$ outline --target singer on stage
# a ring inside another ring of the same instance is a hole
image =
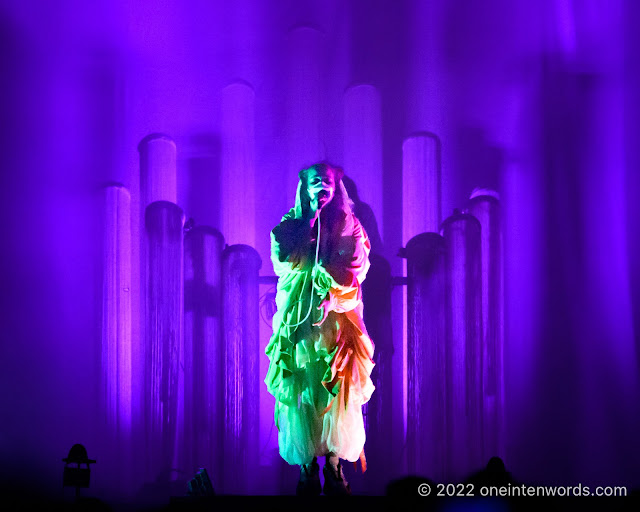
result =
[[[326,456],[323,472],[325,480],[323,490],[325,495],[351,494],[351,489],[344,476],[340,459],[361,463],[362,471],[367,470],[364,452],[365,434],[361,406],[369,400],[374,389],[370,376],[373,366],[374,345],[364,326],[361,286],[368,272],[370,243],[364,229],[352,211],[352,203],[342,182],[343,170],[326,163],[319,163],[301,171],[294,206],[271,232],[271,257],[275,273],[279,276],[276,299],[277,312],[273,318],[273,334],[266,349],[271,364],[264,382],[275,399],[275,413],[280,455],[290,464],[302,465],[296,494],[303,495],[321,494],[317,456]]]

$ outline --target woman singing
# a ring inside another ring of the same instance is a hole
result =
[[[275,421],[277,426],[280,456],[290,464],[302,465],[296,494],[303,495],[321,494],[317,456],[326,456],[323,471],[325,481],[323,489],[325,495],[346,495],[352,492],[344,476],[340,459],[361,462],[362,470],[367,470],[364,450],[365,436],[362,407],[369,399],[374,389],[370,376],[373,366],[374,345],[364,326],[361,286],[369,267],[370,242],[362,226],[352,211],[352,203],[342,182],[343,170],[326,163],[319,163],[301,171],[294,206],[271,232],[271,257],[275,272],[279,276],[276,299],[277,312],[273,318],[273,334],[266,349],[270,362],[265,382],[275,399]]]

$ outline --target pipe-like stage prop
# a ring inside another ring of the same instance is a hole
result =
[[[393,406],[392,383],[392,358],[394,350],[393,343],[391,310],[392,306],[391,296],[392,282],[390,264],[381,256],[373,253],[369,256],[371,265],[362,286],[365,324],[368,332],[375,345],[374,359],[375,365],[371,377],[376,389],[368,403],[363,407],[367,442],[367,457],[369,468],[365,474],[367,488],[374,493],[387,483],[388,477],[385,465],[386,450],[392,435],[392,417],[390,413]]]
[[[482,459],[482,353],[481,349],[482,323],[481,229],[479,221],[471,215],[457,211],[443,222],[443,234],[445,242],[445,322],[447,345],[445,378],[446,386],[447,419],[448,481],[460,481],[471,472],[484,465]]]
[[[119,484],[124,488],[133,476],[131,451],[132,417],[132,306],[131,299],[132,269],[131,248],[132,244],[131,231],[131,197],[129,191],[121,183],[109,183],[102,191],[103,244],[102,249],[102,329],[101,352],[101,418],[106,426],[105,439],[110,453],[116,454],[118,462],[111,465],[111,470],[120,476]]]
[[[242,243],[254,246],[256,241],[255,224],[255,141],[254,114],[255,94],[253,88],[245,82],[235,82],[224,88],[221,93],[221,177],[220,181],[221,193],[221,229],[228,243],[233,244]]]
[[[482,304],[482,326],[483,402],[483,461],[495,456],[505,458],[504,389],[503,352],[504,338],[503,270],[501,215],[501,204],[495,193],[486,191],[471,195],[468,205],[468,212],[479,220],[481,227]]]
[[[257,460],[259,433],[259,388],[260,384],[259,365],[259,270],[262,262],[256,250],[249,246],[240,244],[227,247],[222,256],[223,323],[224,359],[224,411],[223,458],[215,463],[224,464],[223,491],[227,494],[241,494],[250,493],[259,485],[253,478],[254,473],[248,469],[255,465]]]
[[[416,474],[442,481],[446,479],[448,434],[447,429],[447,403],[449,399],[445,383],[446,373],[445,298],[445,240],[438,233],[423,233],[411,239],[403,253],[407,259],[408,281],[408,350],[407,354],[408,370],[408,385],[407,458],[409,474]]]
[[[181,434],[180,429],[183,418],[183,355],[182,336],[183,314],[183,232],[184,216],[180,207],[168,201],[155,201],[146,208],[145,225],[147,252],[145,365],[144,378],[145,426],[145,439],[147,462],[147,478],[155,479],[158,473],[180,466],[178,444]]]
[[[206,468],[215,486],[221,481],[224,467],[220,462],[222,449],[222,435],[224,423],[224,370],[222,330],[222,253],[224,246],[224,237],[216,230],[208,226],[196,226],[184,235],[184,255],[185,261],[184,284],[185,402],[185,444],[187,448],[186,470],[193,472],[202,467]]]

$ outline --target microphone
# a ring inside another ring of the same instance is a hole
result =
[[[320,199],[327,196],[328,192],[324,190],[321,190],[316,197],[317,207],[318,210],[321,210],[327,203],[323,201],[321,204]]]

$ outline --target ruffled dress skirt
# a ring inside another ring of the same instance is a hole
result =
[[[316,456],[323,456],[331,451],[342,459],[354,462],[360,459],[364,470],[364,446],[366,437],[363,420],[362,407],[370,398],[375,388],[370,377],[374,364],[373,360],[374,344],[366,332],[362,318],[362,304],[350,311],[339,313],[331,311],[322,326],[314,327],[311,323],[319,321],[316,314],[298,326],[292,327],[306,312],[307,305],[299,304],[301,310],[294,308],[285,315],[284,323],[280,309],[273,320],[274,333],[265,351],[271,361],[265,381],[269,391],[275,398],[275,421],[278,428],[279,453],[288,464],[307,464]]]

